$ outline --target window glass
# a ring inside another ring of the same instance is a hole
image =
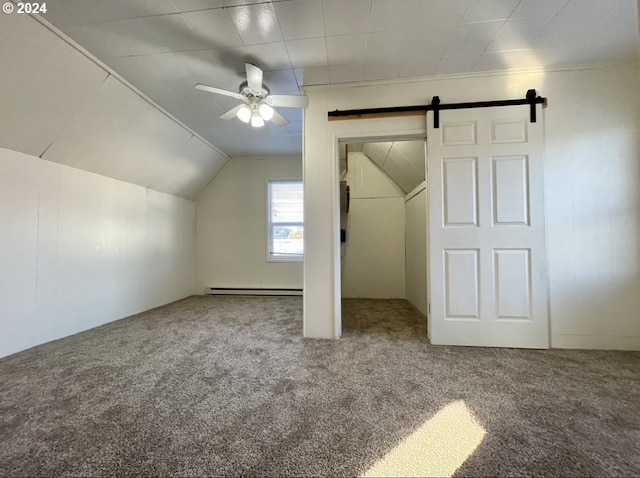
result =
[[[270,260],[302,260],[303,252],[303,193],[302,180],[273,180],[269,183],[269,241],[268,256]]]

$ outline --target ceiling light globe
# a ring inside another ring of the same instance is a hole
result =
[[[260,105],[258,110],[261,117],[266,121],[270,120],[273,116],[274,112],[273,108],[269,105],[265,103],[260,104]]]
[[[254,127],[263,127],[265,123],[263,119],[259,114],[255,113],[254,113],[251,118],[251,126]]]
[[[244,122],[247,123],[252,119],[252,108],[248,105],[243,105],[238,111],[236,115],[237,115],[238,119],[239,119]]]

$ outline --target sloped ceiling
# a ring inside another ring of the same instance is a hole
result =
[[[204,187],[231,156],[300,154],[302,142],[302,111],[295,109],[281,109],[290,122],[286,129],[269,124],[259,130],[235,121],[218,120],[219,115],[235,105],[235,100],[194,90],[198,81],[234,91],[243,79],[243,62],[251,61],[265,70],[265,82],[274,93],[298,93],[303,85],[355,84],[527,68],[551,68],[631,63],[638,64],[638,9],[636,0],[94,0],[49,0],[47,14],[36,16],[0,14],[0,89],[0,146],[191,199]],[[390,171],[403,162],[388,154],[382,159],[385,145],[368,152]],[[93,61],[59,35],[95,55],[100,61]],[[404,190],[411,181],[397,172],[395,180]],[[127,86],[127,81],[143,92],[142,97]],[[361,107],[377,107],[375,98]],[[115,70],[125,81],[109,73]],[[174,116],[165,115],[156,104]]]
[[[271,124],[258,130],[234,120],[218,120],[218,116],[236,104],[234,99],[193,90],[197,82],[235,91],[244,79],[243,64],[250,61],[265,70],[265,81],[274,93],[298,93],[302,86],[384,81],[523,69],[545,69],[638,62],[637,0],[130,0],[49,0],[45,19],[63,31],[204,138],[231,156],[301,153],[302,112],[283,108],[281,112],[292,122],[284,129]],[[373,99],[362,108],[378,106]]]
[[[0,97],[0,146],[192,200],[225,164],[228,157],[157,108],[103,68],[29,16],[2,14],[0,18],[2,37],[0,44],[0,90],[4,92]]]
[[[350,152],[360,150],[397,185],[406,194],[410,192],[425,180],[425,164],[426,154],[424,141],[389,141],[387,142],[369,142],[356,144],[347,146]]]

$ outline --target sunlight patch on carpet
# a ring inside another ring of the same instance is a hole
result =
[[[363,476],[368,477],[380,477],[443,476],[450,477],[480,445],[486,432],[482,426],[477,422],[472,413],[462,400],[458,400],[447,405],[371,467]]]

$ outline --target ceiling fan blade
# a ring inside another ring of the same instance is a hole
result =
[[[267,104],[278,107],[307,108],[308,104],[308,97],[305,95],[270,95],[266,99]]]
[[[235,118],[239,110],[245,106],[244,104],[241,104],[237,106],[222,114],[219,118],[225,120],[229,120]]]
[[[263,71],[259,68],[249,63],[245,63],[246,72],[247,78],[247,83],[250,89],[259,94],[262,90],[263,75]]]
[[[290,122],[275,110],[271,119],[277,126],[284,127]]]
[[[202,84],[195,84],[195,88],[200,90],[205,91],[212,93],[228,96],[238,99],[245,100],[245,97],[239,93],[221,89],[206,85]]]

